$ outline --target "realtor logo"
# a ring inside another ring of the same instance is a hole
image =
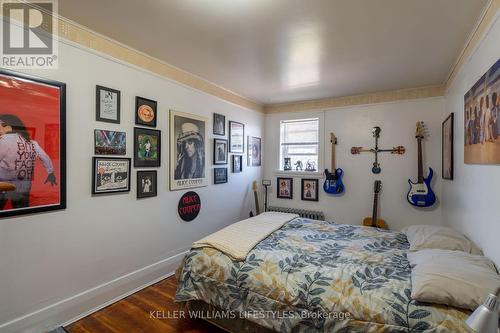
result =
[[[51,69],[56,69],[58,57],[57,54],[58,44],[54,34],[57,28],[55,24],[54,15],[57,14],[57,0],[41,0],[25,2],[11,1],[1,1],[2,41],[1,63],[2,67],[13,69],[32,69],[36,68]]]

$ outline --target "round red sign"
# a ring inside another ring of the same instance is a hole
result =
[[[195,219],[198,215],[201,209],[201,200],[198,194],[192,191],[189,191],[182,196],[179,201],[178,208],[178,213],[182,220],[187,221],[191,221]]]

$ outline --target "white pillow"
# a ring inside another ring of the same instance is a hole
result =
[[[455,251],[435,249],[426,249],[420,251],[407,253],[411,269],[412,290],[411,295],[414,300],[424,302],[444,304],[460,308],[474,310],[481,304],[489,293],[495,293],[500,287],[500,278],[492,261],[486,257],[469,254],[459,251]]]
[[[415,251],[423,249],[432,249],[455,250],[462,251],[473,254],[482,255],[482,251],[471,241],[466,238],[463,234],[450,228],[441,226],[423,225],[415,225],[403,229],[402,232],[405,233],[410,244],[410,251]]]

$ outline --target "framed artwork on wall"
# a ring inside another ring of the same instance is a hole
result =
[[[248,144],[247,151],[248,157],[247,161],[247,165],[250,166],[256,167],[257,166],[261,166],[261,138],[256,137],[248,136],[247,141],[247,146]]]
[[[96,121],[115,123],[120,124],[120,112],[121,102],[120,91],[113,89],[97,85],[96,88]]]
[[[301,179],[301,200],[308,201],[317,201],[319,200],[318,179]]]
[[[10,216],[62,209],[66,209],[66,85],[60,82],[47,80],[33,76],[10,71],[0,70],[0,165],[2,165],[0,175],[0,217]]]
[[[131,159],[129,158],[105,157],[93,157],[93,171],[92,190],[92,194],[114,193],[121,192],[130,192]]]
[[[454,132],[454,114],[452,113],[442,122],[442,178],[444,179],[453,180],[454,174],[454,161],[453,157],[454,153],[454,144],[453,140]]]
[[[96,155],[126,155],[126,132],[121,132],[95,129],[94,132],[94,149]]]
[[[143,126],[156,127],[157,125],[157,102],[143,97],[136,96],[136,101],[135,124]]]
[[[170,110],[170,190],[179,190],[198,187],[207,186],[208,182],[206,175],[206,158],[207,118],[197,115]]]
[[[218,184],[227,183],[228,179],[227,170],[227,168],[214,168],[214,184]]]
[[[500,164],[500,58],[489,69],[470,89],[464,96],[464,162],[468,164]]]
[[[233,153],[244,153],[244,124],[237,122],[233,121],[229,121],[229,143],[230,149],[229,151]]]
[[[152,170],[150,171],[137,171],[137,198],[144,198],[153,197],[157,196],[157,170]]]
[[[216,165],[220,165],[227,164],[228,162],[228,145],[227,141],[228,140],[215,138],[214,141],[214,157],[213,157],[215,166]]]
[[[234,173],[238,173],[242,172],[242,155],[232,155],[232,172]]]
[[[277,198],[286,199],[293,199],[293,178],[278,177],[277,180]]]
[[[214,113],[213,116],[213,134],[216,135],[225,136],[225,116],[220,114]]]
[[[134,167],[159,167],[161,164],[161,131],[157,130],[147,129],[134,127]]]

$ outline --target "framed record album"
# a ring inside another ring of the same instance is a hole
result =
[[[136,125],[155,127],[157,126],[157,102],[146,98],[137,96],[136,99],[136,104],[135,121]]]

